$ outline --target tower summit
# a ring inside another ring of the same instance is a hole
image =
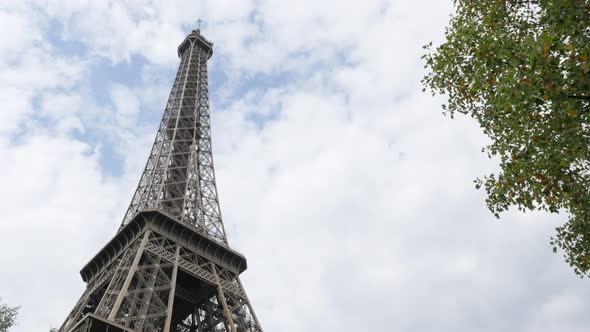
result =
[[[61,327],[60,332],[184,332],[225,331],[230,332],[263,331],[238,276],[247,268],[246,257],[229,247],[221,216],[215,178],[211,145],[210,115],[208,91],[207,61],[212,55],[213,44],[200,34],[200,19],[197,28],[188,35],[178,48],[180,63],[151,152],[135,193],[118,232],[80,271],[82,278],[87,284],[87,288]]]

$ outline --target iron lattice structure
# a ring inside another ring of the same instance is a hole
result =
[[[228,246],[219,206],[212,155],[208,90],[207,61],[212,55],[212,43],[205,39],[198,29],[192,31],[180,45],[178,49],[180,64],[150,156],[134,196],[118,232],[81,271],[82,278],[87,284],[87,288],[61,327],[60,332],[128,331],[165,332],[173,331],[182,332],[223,331],[232,332],[263,331],[238,276],[247,268],[245,257]]]

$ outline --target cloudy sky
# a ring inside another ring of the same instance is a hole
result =
[[[486,140],[472,119],[443,117],[439,108],[442,100],[421,92],[420,80],[423,75],[422,46],[429,41],[440,42],[452,8],[451,0],[385,1],[300,0],[296,1],[251,0],[177,1],[41,1],[3,0],[0,4],[0,286],[2,301],[22,306],[16,332],[44,332],[61,323],[85,288],[77,272],[116,231],[144,166],[178,63],[176,48],[200,16],[204,20],[203,33],[215,43],[215,54],[209,62],[214,152],[221,206],[231,245],[249,257],[249,269],[243,275],[244,284],[265,331],[588,331],[590,294],[587,280],[580,280],[547,243],[555,228],[566,216],[509,212],[498,221],[485,209],[483,192],[475,190],[472,179],[495,170],[495,164],[479,152]]]

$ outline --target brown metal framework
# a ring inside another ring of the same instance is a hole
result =
[[[247,267],[246,258],[229,247],[220,213],[212,156],[208,91],[207,60],[211,57],[213,44],[204,38],[198,29],[192,31],[180,45],[178,49],[180,64],[152,150],[135,194],[118,232],[81,271],[82,278],[87,284],[87,288],[61,327],[59,332],[83,332],[106,331],[186,332],[223,331],[231,332],[262,331],[251,304],[238,277]]]

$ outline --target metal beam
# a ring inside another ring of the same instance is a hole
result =
[[[139,247],[136,254],[133,262],[129,270],[124,283],[112,308],[110,313],[108,317],[109,320],[114,321],[117,313],[120,307],[125,296],[127,295],[127,291],[134,275],[137,270],[137,268],[146,245],[149,239],[151,232],[150,230],[147,230],[144,235],[142,239]]]
[[[174,265],[171,278],[171,288],[168,299],[167,310],[167,315],[164,328],[164,332],[169,332],[170,330],[171,322],[173,314],[173,306],[175,294],[177,277],[179,257],[180,257],[180,246],[177,245],[175,254]]]

